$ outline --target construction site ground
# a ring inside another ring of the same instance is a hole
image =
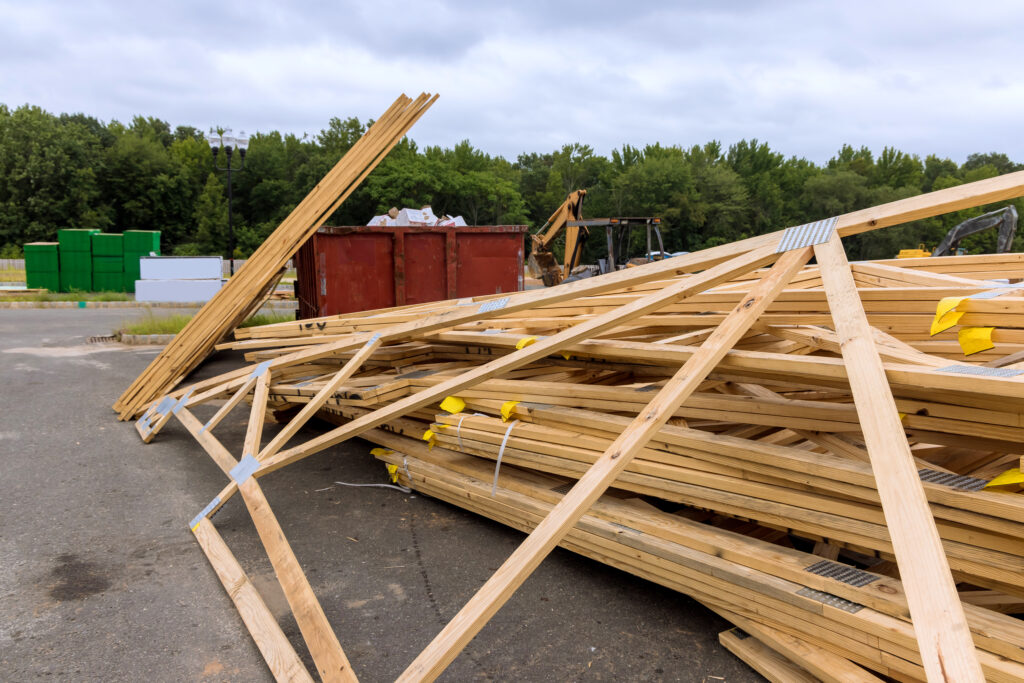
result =
[[[117,422],[109,406],[157,353],[158,348],[88,343],[143,309],[26,310],[0,311],[0,358],[5,376],[0,398],[0,514],[0,668],[6,679],[271,681],[271,677],[234,607],[186,525],[227,482],[223,474],[176,423],[163,430],[150,447],[142,449],[133,422]],[[340,487],[333,482],[382,483],[384,466],[370,455],[368,443],[355,439],[260,480],[285,533],[362,681],[393,680],[522,540],[523,534],[436,500],[388,489]],[[749,681],[761,678],[718,644],[717,634],[730,625],[689,598],[560,549],[551,555],[441,678],[450,681],[487,680],[573,681],[590,680]],[[297,629],[241,500],[232,500],[212,519],[246,569],[298,647]],[[247,411],[240,411],[217,429],[224,444],[242,443]],[[242,362],[240,356],[220,354],[200,370],[202,377],[221,373]],[[272,437],[276,426],[268,423],[265,439]]]

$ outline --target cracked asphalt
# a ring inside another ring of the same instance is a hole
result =
[[[186,525],[223,486],[226,479],[183,429],[173,423],[145,446],[130,423],[118,422],[109,405],[156,354],[156,348],[90,344],[87,337],[107,335],[125,319],[142,315],[142,309],[21,309],[0,311],[0,457],[0,679],[15,681],[54,679],[81,681],[259,681],[272,679],[246,629]],[[304,460],[261,480],[269,501],[361,680],[392,681],[524,538],[522,534],[439,501],[386,489],[340,487],[332,482],[384,482],[384,469],[357,439]],[[718,644],[717,635],[728,624],[689,598],[559,549],[554,552],[446,672],[443,681],[751,681],[761,678]],[[213,520],[307,664],[311,664],[241,500],[235,498]],[[241,444],[246,421],[240,410],[217,427],[225,445]],[[221,353],[200,370],[199,376],[215,375],[240,363],[240,357]]]

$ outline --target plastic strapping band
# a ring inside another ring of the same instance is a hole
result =
[[[493,498],[496,493],[500,468],[504,451],[509,437],[512,430],[519,421],[515,419],[509,426],[502,441],[497,457],[491,495]]]
[[[269,367],[272,361],[264,361],[255,366],[251,372],[249,376],[250,379],[257,378],[263,374]]]
[[[791,227],[785,230],[775,253],[780,253],[791,250],[815,245],[827,242],[830,238],[838,221],[838,217],[833,217],[815,222]]]
[[[481,304],[478,310],[479,313],[486,313],[502,309],[509,303],[509,297],[504,297],[502,298],[485,302]]]
[[[480,334],[500,334],[504,332],[504,330],[498,329],[487,329],[482,331],[481,330]]]
[[[242,484],[250,478],[260,465],[259,461],[254,458],[252,454],[246,454],[235,467],[230,470],[230,476],[235,480],[238,485]]]
[[[951,365],[940,368],[936,368],[935,372],[939,372],[981,376],[1009,378],[1024,374],[1024,370],[1018,370],[1010,368],[996,368],[981,366],[957,365]]]
[[[188,390],[174,406],[171,410],[176,416],[180,411],[186,404],[194,391],[194,387]]]
[[[378,332],[373,335],[365,344],[365,346],[369,346],[375,343],[380,339],[382,335]]]
[[[461,438],[461,425],[464,419],[470,416],[469,414],[463,414],[460,418],[457,427],[457,431],[458,445],[461,451],[463,447],[463,442]],[[476,416],[487,417],[486,415],[478,412],[471,415]]]
[[[192,519],[189,525],[193,531],[198,527],[204,517],[205,518],[220,504],[221,500],[219,496],[215,496],[213,500],[210,501],[198,515]]]

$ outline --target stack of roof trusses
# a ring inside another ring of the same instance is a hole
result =
[[[209,518],[237,493],[250,513],[321,679],[355,681],[355,674],[263,494],[258,479],[356,436],[386,447],[376,452],[399,483],[529,532],[524,542],[409,666],[401,680],[431,680],[439,675],[557,544],[691,595],[743,630],[723,633],[721,641],[760,670],[826,680],[1019,680],[1024,678],[1024,624],[1010,613],[1024,610],[1024,499],[1015,493],[1024,427],[1024,290],[1011,283],[1024,275],[1024,255],[848,263],[841,238],[1024,195],[1024,172],[947,189],[550,289],[381,310],[242,330],[222,346],[245,350],[252,365],[177,389],[150,403],[137,428],[147,442],[172,419],[189,432],[224,472],[227,484],[190,525],[277,678],[308,678],[295,652]],[[235,408],[250,413],[244,443],[222,444],[216,426]],[[311,439],[295,438],[315,415],[335,423]],[[281,422],[263,434],[268,412]]]

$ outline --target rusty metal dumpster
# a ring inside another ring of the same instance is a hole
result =
[[[520,291],[523,287],[524,234],[528,227],[520,225],[496,226],[427,227],[419,226],[367,226],[321,227],[296,254],[296,293],[299,319],[487,294]]]

